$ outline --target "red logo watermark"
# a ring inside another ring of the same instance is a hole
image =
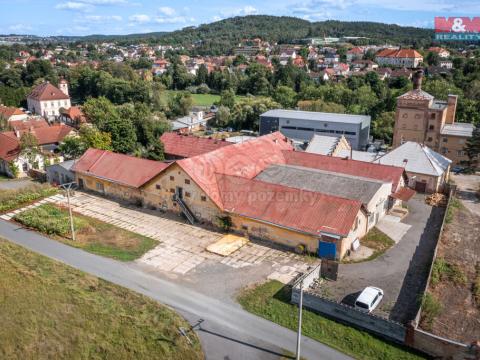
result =
[[[480,17],[472,17],[474,18],[466,17],[435,17],[434,25],[436,33],[480,33]]]

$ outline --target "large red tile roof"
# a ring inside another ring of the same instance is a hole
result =
[[[122,154],[116,153],[109,151],[90,148],[84,154],[74,165],[73,171],[83,174],[107,180],[132,187],[138,188],[156,176],[162,171],[170,165],[163,162],[144,159]]]
[[[221,198],[219,192],[216,175],[220,174],[243,177],[248,179],[252,179],[267,167],[272,164],[282,164],[285,162],[282,150],[293,150],[293,147],[288,139],[278,132],[276,132],[247,142],[230,145],[205,154],[177,161],[177,163],[209,196],[220,208],[222,207]]]
[[[219,175],[218,180],[219,189],[222,195],[222,200],[225,211],[261,221],[266,222],[311,234],[320,235],[321,232],[333,234],[346,237],[351,229],[362,206],[360,201],[341,198],[316,192],[312,192],[286,186],[233,176]]]
[[[172,155],[178,157],[187,158],[213,151],[222,147],[232,145],[229,142],[215,139],[198,137],[196,136],[179,134],[177,133],[169,132],[162,135],[160,139],[164,145],[164,150],[165,154]]]
[[[13,130],[19,131],[23,131],[25,130],[41,128],[45,127],[49,127],[48,123],[45,119],[41,118],[33,118],[29,120],[22,120],[10,121],[9,124]]]
[[[70,97],[64,93],[59,89],[50,83],[49,82],[45,82],[35,87],[28,97],[29,98],[40,101],[63,100],[70,99]]]
[[[18,155],[20,151],[19,141],[15,138],[13,138],[4,133],[0,133],[0,158],[6,161],[10,161],[16,158]]]
[[[39,145],[45,145],[58,143],[62,141],[65,137],[76,131],[72,127],[62,124],[43,127],[33,128],[17,131],[8,131],[1,133],[4,135],[12,139],[19,140],[23,134],[28,132],[34,135],[37,140]]]
[[[25,114],[21,109],[14,107],[10,107],[2,105],[0,105],[0,116],[2,116],[8,120],[11,116],[18,115],[25,115]]]
[[[417,51],[413,49],[385,49],[380,51],[380,52],[375,55],[378,57],[399,58],[423,58],[421,54]]]
[[[300,166],[333,172],[374,179],[392,183],[392,192],[396,191],[404,173],[404,169],[400,167],[376,164],[367,162],[328,156],[317,154],[295,151],[284,151],[285,160],[286,164]]]

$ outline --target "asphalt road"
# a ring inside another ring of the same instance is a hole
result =
[[[180,313],[192,324],[200,323],[196,328],[201,340],[207,359],[220,360],[276,359],[283,354],[283,348],[295,353],[296,341],[296,333],[238,308],[169,281],[158,278],[143,271],[133,264],[120,262],[92,254],[63,244],[22,228],[13,223],[0,220],[0,236],[36,252],[62,262],[83,271],[143,294],[173,308]],[[302,357],[312,360],[349,359],[349,357],[327,346],[307,338],[302,339]]]

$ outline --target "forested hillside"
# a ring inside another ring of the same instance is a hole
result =
[[[167,33],[134,34],[125,36],[92,36],[82,39],[96,41],[115,40],[127,43],[132,43],[140,40],[152,43],[189,46],[194,43],[198,52],[202,54],[217,55],[225,54],[238,44],[243,39],[249,39],[257,37],[273,43],[286,43],[309,37],[328,37],[357,36],[368,37],[370,43],[389,43],[409,45],[423,45],[430,44],[434,30],[370,22],[351,22],[335,21],[311,22],[293,17],[282,17],[258,15],[242,17],[236,17],[194,27],[190,27]]]

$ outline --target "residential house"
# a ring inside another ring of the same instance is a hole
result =
[[[391,73],[392,73],[392,69],[388,68],[378,68],[374,70],[378,75],[381,80],[385,80],[390,77]]]
[[[396,67],[417,68],[423,61],[423,57],[420,53],[413,49],[384,49],[376,54],[375,61],[381,66],[392,66]]]
[[[79,106],[73,106],[67,109],[63,108],[60,109],[60,115],[58,119],[61,123],[63,123],[67,125],[78,129],[81,125],[87,123],[87,119],[86,117]]]
[[[422,144],[410,141],[408,141],[375,160],[375,163],[396,166],[405,168],[409,180],[408,185],[417,191],[422,192],[439,192],[443,191],[449,178],[450,165],[452,161]]]
[[[347,62],[349,62],[349,63],[356,60],[362,60],[364,55],[364,49],[360,47],[353,47],[353,48],[347,51],[346,56]]]
[[[192,135],[172,132],[168,132],[161,135],[160,139],[164,146],[164,153],[167,160],[173,160],[187,158],[203,154],[231,144],[231,143],[224,140],[220,140],[211,138],[200,137]]]
[[[40,128],[46,128],[50,126],[46,120],[44,118],[40,117],[32,117],[27,120],[25,120],[11,121],[9,124],[10,128],[15,132],[20,132],[27,131]]]
[[[28,171],[32,169],[37,170],[44,170],[45,158],[62,158],[54,155],[54,151],[65,137],[76,133],[74,129],[68,126],[62,125],[53,125],[53,126],[33,128],[26,130],[20,130],[0,132],[0,172],[12,177],[24,177],[28,175]],[[27,132],[31,133],[36,138],[41,151],[32,159],[21,154],[20,142],[21,136]],[[17,175],[13,169],[16,168]]]
[[[448,70],[453,69],[453,62],[450,60],[440,60],[439,63],[439,65],[441,68],[450,69]]]
[[[392,70],[390,74],[390,78],[394,79],[402,77],[408,78],[406,79],[411,80],[413,75],[413,71],[409,69],[405,68],[399,68],[401,69],[396,69]]]
[[[0,118],[4,119],[8,122],[21,120],[25,120],[29,117],[28,116],[23,110],[15,107],[11,107],[5,106],[2,103],[0,106]]]
[[[398,97],[395,119],[393,142],[393,147],[398,147],[407,141],[411,141],[423,144],[436,151],[453,161],[453,165],[458,165],[469,159],[464,150],[466,142],[472,135],[473,131],[473,124],[467,123],[456,123],[455,119],[457,103],[457,95],[449,95],[447,101],[438,100],[421,89],[423,75],[423,71],[417,71],[414,76],[414,89]]]
[[[440,58],[449,58],[450,56],[450,52],[447,50],[443,48],[439,47],[430,47],[428,50],[428,52],[433,52],[439,55]]]
[[[71,107],[70,97],[68,91],[68,86],[65,81],[61,81],[59,85],[60,89],[47,81],[35,87],[31,93],[27,97],[28,110],[34,113],[45,117],[50,120],[56,119],[60,114],[60,109],[67,109]]]

